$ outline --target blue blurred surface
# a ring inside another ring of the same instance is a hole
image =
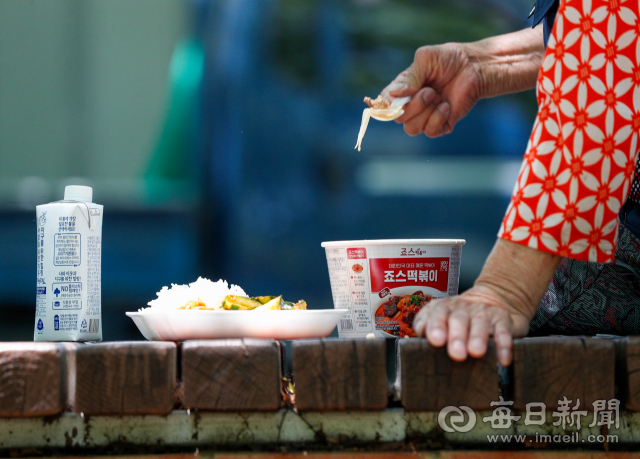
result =
[[[374,238],[455,237],[469,240],[463,252],[462,285],[466,288],[474,278],[491,247],[508,200],[508,193],[501,189],[452,195],[446,185],[432,194],[397,196],[372,195],[355,181],[355,173],[375,158],[446,158],[464,168],[469,158],[518,160],[524,151],[533,116],[531,109],[514,97],[483,101],[457,127],[454,134],[434,140],[423,137],[409,138],[397,124],[371,122],[360,153],[353,150],[362,112],[362,96],[375,96],[381,87],[363,84],[354,89],[351,75],[363,56],[352,41],[359,34],[344,23],[350,9],[340,2],[306,2],[315,5],[314,23],[305,23],[308,33],[299,32],[313,58],[309,80],[294,72],[285,72],[272,57],[279,41],[273,27],[284,2],[247,0],[216,3],[215,14],[209,9],[205,38],[207,53],[203,99],[204,164],[210,178],[208,195],[220,218],[217,249],[224,263],[218,270],[253,291],[263,289],[318,300],[317,307],[331,307],[324,253],[319,247],[321,241]],[[382,46],[366,48],[372,68],[383,62],[402,61],[407,49]],[[507,2],[483,2],[482,9],[492,8],[479,22],[500,14],[500,6],[508,18],[512,12]],[[478,8],[473,2],[454,2],[450,8]],[[411,61],[399,67],[383,69],[391,78]],[[524,20],[510,22],[513,31],[525,25]],[[366,4],[361,12],[374,16]],[[426,1],[426,10],[436,3]],[[395,2],[403,7],[412,2]]]
[[[202,0],[189,2],[194,11],[193,40],[199,40],[206,52],[202,85],[185,144],[172,150],[191,157],[182,164],[186,175],[180,178],[197,186],[197,194],[185,208],[150,206],[144,200],[132,208],[109,203],[109,196],[95,201],[104,204],[102,284],[105,339],[141,338],[122,312],[144,306],[164,284],[193,282],[197,277],[222,278],[242,286],[250,294],[282,294],[293,301],[304,297],[313,308],[333,307],[322,241],[397,238],[463,238],[468,241],[462,252],[461,289],[471,284],[490,249],[508,201],[502,178],[481,177],[464,192],[455,187],[460,176],[452,173],[438,190],[430,190],[413,177],[420,192],[411,192],[410,186],[382,188],[375,193],[365,184],[372,163],[379,160],[415,161],[436,171],[482,164],[501,172],[500,163],[517,163],[523,154],[535,110],[533,94],[481,101],[468,117],[459,123],[453,134],[439,139],[411,138],[395,123],[370,122],[361,153],[354,149],[365,96],[374,96],[390,79],[410,64],[415,48],[421,44],[483,38],[481,34],[503,33],[525,27],[529,1],[485,0],[457,0],[449,3],[400,1]],[[30,322],[35,298],[35,252],[34,248],[35,210],[0,210],[0,304],[3,311],[23,311]],[[403,183],[407,179],[390,167],[393,179]],[[30,340],[32,336],[13,333],[9,338]],[[416,18],[430,23],[416,26]]]

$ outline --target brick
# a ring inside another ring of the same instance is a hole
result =
[[[296,406],[300,410],[316,411],[335,410],[384,410],[388,403],[388,385],[386,373],[386,348],[385,341],[381,339],[357,340],[335,339],[296,340],[292,344],[292,359]]]
[[[547,410],[558,408],[558,401],[565,397],[573,402],[570,406],[575,407],[576,400],[580,399],[580,409],[590,410],[595,400],[609,400],[615,398],[615,343],[609,340],[575,337],[543,337],[514,340],[513,387],[514,409],[526,410],[526,404],[532,402],[540,402],[545,404]]]
[[[616,368],[617,383],[621,399],[624,404],[624,408],[630,411],[640,411],[640,337],[628,337],[617,341]]]
[[[197,340],[185,342],[182,347],[182,366],[183,404],[185,408],[216,411],[273,410],[280,409],[282,402],[281,388],[282,380],[282,354],[281,343],[272,340],[252,339],[230,339],[228,340]]]
[[[215,459],[439,459],[439,452],[432,453],[395,451],[381,452],[359,452],[353,451],[347,452],[333,451],[327,452],[306,451],[302,452],[276,453],[271,452],[245,453],[215,453]]]
[[[467,406],[475,410],[491,409],[490,403],[499,399],[499,378],[494,343],[490,341],[486,355],[478,359],[468,357],[464,362],[454,362],[448,355],[445,347],[439,348],[432,347],[426,339],[398,339],[397,356],[398,380],[402,404],[407,411],[437,411],[447,406]]]
[[[637,457],[638,452],[627,452],[615,451],[617,452],[565,450],[563,451],[545,450],[547,451],[444,451],[438,452],[437,459],[632,459]]]
[[[76,386],[72,399],[73,411],[91,415],[122,414],[168,414],[174,407],[174,392],[176,384],[177,359],[176,344],[167,342],[153,342],[133,341],[131,342],[116,342],[82,345],[76,349]]]
[[[638,452],[574,451],[506,451],[484,450],[455,450],[451,451],[440,450],[438,451],[428,451],[406,452],[402,451],[370,452],[341,452],[337,451],[323,452],[305,451],[301,453],[275,453],[271,452],[243,453],[215,453],[215,459],[633,459],[637,457]]]
[[[17,342],[13,343],[0,343],[0,417],[24,417],[47,416],[58,414],[66,409],[68,404],[67,355],[66,349],[72,350],[72,345],[67,345],[44,342]]]

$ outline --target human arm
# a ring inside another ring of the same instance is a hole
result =
[[[452,131],[456,123],[466,115],[479,99],[534,88],[544,52],[542,28],[538,27],[466,44],[452,43],[421,48],[416,52],[414,63],[397,77],[381,94],[388,98],[414,96],[404,107],[405,113],[395,121],[405,124],[405,131],[412,136],[423,132],[430,137],[437,137]],[[502,239],[498,239],[474,287],[458,296],[434,301],[423,307],[414,322],[414,329],[419,336],[426,336],[431,344],[437,347],[447,345],[450,357],[460,362],[468,356],[479,357],[485,354],[489,337],[494,336],[500,363],[508,366],[512,361],[512,337],[525,336],[540,301],[559,262],[560,257]]]
[[[500,364],[507,366],[511,363],[513,338],[525,336],[535,312],[561,259],[560,256],[534,249],[503,239],[498,239],[473,287],[460,295],[432,301],[422,308],[414,320],[414,329],[418,336],[426,336],[430,344],[436,347],[447,345],[448,353],[453,360],[462,361],[469,355],[477,358],[486,354],[488,338],[493,335]]]
[[[395,121],[404,124],[405,131],[411,136],[423,132],[430,137],[437,137],[451,132],[457,122],[467,114],[479,99],[533,88],[544,52],[542,26],[469,43],[449,43],[441,45],[420,47],[415,53],[414,62],[380,93],[389,99],[399,97],[414,96],[404,107],[405,113]]]

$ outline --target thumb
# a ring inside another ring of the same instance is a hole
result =
[[[407,69],[398,75],[394,81],[386,88],[392,97],[403,97],[415,95],[422,87],[424,80],[422,73],[418,67],[414,63]]]

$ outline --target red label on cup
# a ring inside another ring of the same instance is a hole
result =
[[[366,248],[348,248],[347,251],[347,255],[348,259],[366,259]]]
[[[370,259],[371,287],[372,292],[379,292],[386,288],[396,288],[404,286],[419,286],[430,287],[440,291],[447,291],[448,285],[449,257],[443,258],[415,258],[408,260],[405,258],[390,258]]]

